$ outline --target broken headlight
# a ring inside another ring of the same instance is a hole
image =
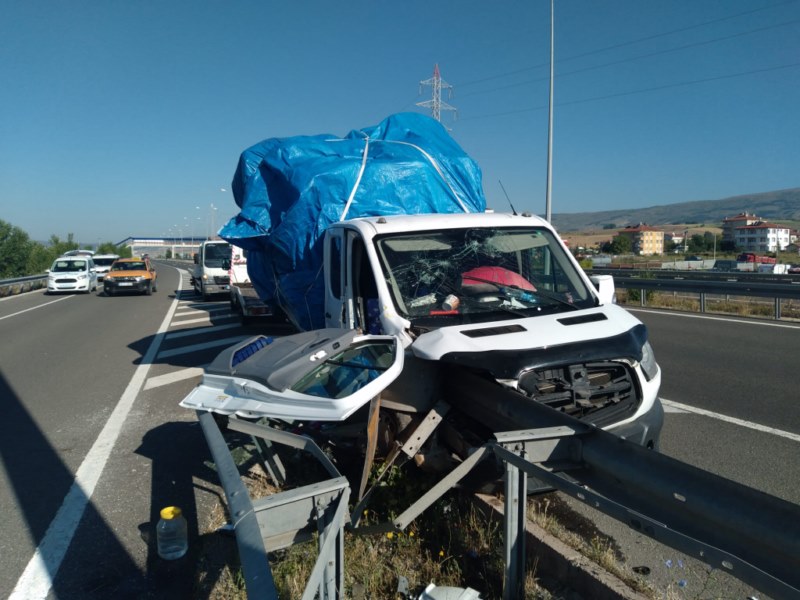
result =
[[[650,381],[654,378],[658,371],[658,366],[655,359],[653,350],[649,342],[646,342],[642,347],[642,356],[640,363],[642,369],[648,381]]]

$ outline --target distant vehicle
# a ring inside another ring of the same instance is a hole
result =
[[[62,256],[92,256],[96,253],[94,251],[86,249],[75,249],[77,250],[72,250],[64,252]]]
[[[796,264],[798,265],[791,265],[787,271],[787,273],[792,274],[800,274],[800,264]]]
[[[200,246],[199,253],[194,254],[194,266],[191,276],[191,282],[197,294],[201,296],[204,301],[214,294],[230,293],[230,277],[227,266],[231,258],[231,248],[229,243],[223,240],[206,240]]]
[[[120,258],[120,256],[116,254],[100,254],[98,255],[94,255],[93,258],[95,264],[98,280],[98,281],[102,281],[114,262]]]
[[[734,271],[738,271],[738,261],[729,259],[719,259],[721,260],[716,260],[712,269],[713,271],[730,272]]]
[[[696,255],[692,255],[685,258],[685,261],[691,261],[693,262],[698,261],[702,261],[705,260],[701,257]]]
[[[95,266],[91,256],[70,255],[60,257],[55,260],[48,272],[47,293],[68,292],[79,292],[88,293],[97,289],[97,276]]]
[[[776,258],[762,255],[758,255],[754,253],[745,252],[737,256],[737,260],[740,262],[754,263],[765,264],[776,264],[777,261]]]
[[[113,263],[110,270],[106,275],[103,282],[105,294],[110,297],[121,292],[135,292],[150,295],[157,290],[157,273],[148,258],[120,258]]]

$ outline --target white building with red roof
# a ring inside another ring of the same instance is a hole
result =
[[[758,221],[754,223],[736,227],[734,231],[734,242],[737,248],[750,251],[763,252],[770,252],[783,251],[791,242],[790,235],[791,229],[785,226],[762,221]]]

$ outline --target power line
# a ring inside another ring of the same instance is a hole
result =
[[[570,101],[556,103],[557,106],[566,106],[638,94],[678,87],[710,82],[720,80],[796,67],[800,67],[800,62],[799,62],[736,73],[680,82],[636,90],[605,95]],[[467,121],[532,112],[548,108],[547,105],[535,107],[469,117],[461,117],[460,122]]]
[[[800,23],[800,19],[795,19],[790,21],[715,38],[703,41],[695,42],[672,48],[652,52],[624,59],[617,60],[567,72],[559,73],[558,78],[608,67],[633,61],[652,57],[719,42],[754,34],[789,25]],[[459,96],[462,98],[480,94],[493,92],[548,80],[548,77],[542,77],[512,84],[473,92]]]
[[[562,63],[602,52],[616,49],[691,30],[762,11],[796,3],[800,0],[788,0],[781,3],[746,11],[684,27],[627,41],[559,59],[556,63]],[[458,84],[459,89],[477,84],[549,66],[549,61],[540,64]]]

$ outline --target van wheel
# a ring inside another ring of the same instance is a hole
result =
[[[152,284],[152,290],[153,292],[157,292],[157,285],[155,281]]]

